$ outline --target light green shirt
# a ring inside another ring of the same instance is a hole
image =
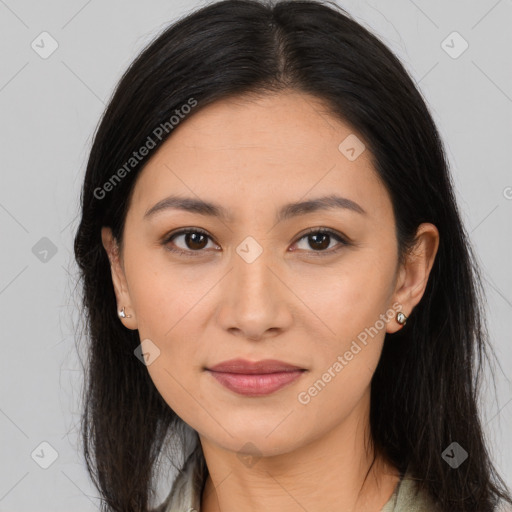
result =
[[[203,487],[208,474],[201,448],[197,447],[191,454],[187,460],[182,471],[178,475],[166,500],[155,512],[200,512],[200,501]],[[407,470],[397,485],[393,494],[385,505],[379,512],[437,512],[436,508],[427,494],[421,491],[416,495],[416,483]]]

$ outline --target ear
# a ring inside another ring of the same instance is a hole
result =
[[[124,307],[126,318],[119,318],[126,327],[133,330],[138,328],[135,312],[133,308],[121,259],[119,247],[117,241],[113,236],[111,228],[107,227],[102,227],[101,234],[103,246],[107,253],[110,262],[112,279],[117,303],[117,313]]]
[[[415,244],[405,256],[405,260],[400,266],[392,301],[401,305],[400,310],[407,316],[409,316],[424,294],[439,245],[439,233],[435,225],[428,223],[423,223],[418,228],[416,233]],[[385,332],[393,333],[399,330],[402,326],[396,320],[396,315],[393,321],[389,322]]]

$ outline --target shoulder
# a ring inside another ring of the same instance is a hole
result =
[[[164,503],[153,512],[199,512],[201,495],[204,484],[207,474],[206,464],[200,447],[197,447],[189,456],[182,469],[178,474],[174,482],[170,493]]]
[[[418,486],[415,478],[407,471],[400,480],[393,494],[390,499],[381,510],[380,512],[441,512],[439,508],[434,504],[433,500],[427,492]]]
[[[380,512],[444,512],[439,505],[437,505],[427,491],[423,489],[417,484],[417,480],[407,471],[397,486],[391,499]],[[512,512],[512,506],[501,499],[496,506],[495,512]]]

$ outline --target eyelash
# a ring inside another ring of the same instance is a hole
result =
[[[324,234],[329,235],[338,241],[340,245],[337,248],[333,249],[317,251],[311,250],[314,257],[321,257],[331,255],[339,251],[346,246],[352,245],[345,237],[344,237],[335,231],[328,228],[309,228],[306,232],[301,235],[294,244],[311,234]],[[181,255],[189,257],[196,257],[201,255],[205,250],[198,250],[194,251],[190,250],[186,251],[181,249],[171,248],[168,244],[176,237],[189,233],[198,233],[204,235],[211,240],[214,241],[207,232],[199,228],[184,228],[184,229],[171,233],[163,238],[162,243],[168,251]]]

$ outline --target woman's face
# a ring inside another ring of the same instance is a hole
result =
[[[349,416],[363,419],[368,412],[369,385],[380,356],[385,334],[397,330],[396,312],[401,306],[407,315],[420,297],[408,296],[406,275],[399,266],[392,204],[370,161],[370,154],[350,127],[328,114],[313,97],[293,92],[216,102],[184,120],[144,168],[135,185],[126,219],[120,265],[112,267],[118,303],[131,317],[122,322],[139,333],[145,352],[149,353],[147,370],[167,404],[205,439],[233,452],[250,442],[263,455],[287,453],[339,428]],[[216,364],[235,359],[254,361],[273,359],[298,367],[301,371],[262,376],[210,372]],[[216,205],[221,215],[213,208],[177,208],[164,201],[171,196]],[[108,249],[109,230],[104,227],[103,240]],[[187,227],[192,233],[179,233]]]

